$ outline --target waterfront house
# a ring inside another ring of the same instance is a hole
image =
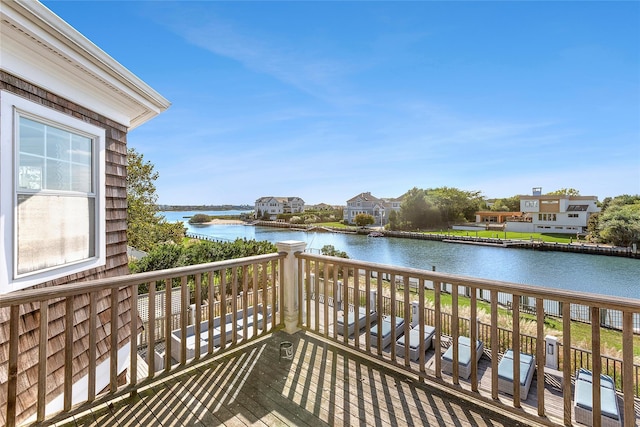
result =
[[[169,108],[168,101],[40,3],[32,0],[2,1],[0,12],[0,109],[1,232],[3,249],[0,261],[0,298],[28,292],[36,288],[58,289],[67,284],[128,274],[126,227],[126,171],[127,133]],[[97,393],[109,383],[109,375],[99,375],[88,382],[87,371],[109,372],[113,354],[117,354],[117,375],[123,374],[130,347],[125,339],[130,329],[130,289],[125,288],[111,296],[109,291],[70,300],[54,299],[46,307],[37,302],[20,306],[18,323],[11,323],[10,309],[0,308],[0,406],[7,407],[8,378],[16,376],[15,402],[16,419],[21,422],[37,412],[37,402],[61,409],[71,404],[71,400],[62,402],[64,387],[71,387],[76,394],[86,397],[89,384]],[[9,338],[20,334],[17,342],[21,357],[19,366],[10,365]],[[65,352],[64,330],[74,318],[73,353]],[[40,399],[36,393],[38,381],[47,381],[46,399]],[[119,335],[111,335],[113,318],[120,322]],[[46,349],[43,357],[38,355],[38,336]],[[0,424],[8,423],[6,410],[0,411]],[[38,364],[46,365],[44,373],[38,374]],[[88,333],[91,321],[94,332]]]
[[[532,190],[532,195],[520,195],[520,208],[522,212],[522,217],[527,221],[507,219],[506,231],[523,232],[576,234],[585,232],[587,228],[589,217],[594,213],[600,212],[597,196],[544,195],[543,196],[541,188],[537,187]]]
[[[388,221],[390,211],[400,212],[402,198],[378,198],[374,196],[369,192],[363,192],[346,201],[346,206],[343,213],[343,218],[345,222],[353,223],[357,214],[367,214],[373,216],[375,220],[374,225],[384,226]]]
[[[304,200],[299,197],[283,197],[265,196],[256,200],[255,205],[256,218],[262,218],[266,215],[271,219],[276,219],[278,214],[293,214],[305,212],[305,207]]]

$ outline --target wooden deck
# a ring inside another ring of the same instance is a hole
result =
[[[425,384],[371,361],[325,342],[311,334],[300,332],[291,336],[281,331],[247,344],[236,351],[201,363],[157,382],[144,389],[134,398],[125,398],[74,417],[56,425],[91,426],[210,426],[214,425],[237,426],[254,425],[277,426],[363,425],[388,426],[411,425],[466,426],[517,426],[532,425],[531,420],[515,419],[481,404],[477,404],[443,390],[436,385]],[[294,358],[290,360],[280,359],[280,345],[281,341],[292,341],[294,348]]]

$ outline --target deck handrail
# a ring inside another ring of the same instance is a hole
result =
[[[563,390],[562,421],[566,426],[571,424],[573,411],[572,380],[574,373],[571,345],[557,345],[553,357],[564,362],[559,366],[545,368],[547,361],[546,337],[544,332],[545,300],[562,303],[562,336],[565,343],[571,343],[571,306],[576,304],[587,306],[592,319],[599,319],[603,310],[619,310],[621,314],[621,340],[622,344],[621,389],[624,397],[622,408],[625,426],[634,426],[636,415],[634,405],[636,391],[640,382],[639,371],[634,364],[634,317],[640,317],[640,300],[527,285],[464,276],[300,252],[296,254],[300,276],[300,324],[304,329],[369,356],[381,359],[422,378],[434,380],[454,389],[477,397],[480,392],[477,364],[471,363],[470,372],[465,368],[465,377],[470,376],[470,390],[460,387],[459,375],[461,371],[457,363],[450,363],[452,371],[450,380],[445,381],[442,375],[444,362],[440,349],[443,343],[444,329],[450,327],[452,360],[457,360],[461,350],[457,339],[467,333],[471,343],[479,338],[478,328],[470,327],[464,333],[464,323],[459,313],[459,301],[469,289],[470,317],[476,320],[480,293],[489,292],[491,322],[489,326],[490,349],[499,349],[498,338],[501,328],[498,322],[498,298],[501,293],[518,302],[521,297],[535,298],[536,308],[535,361],[538,378],[545,378],[547,372],[560,372]],[[436,350],[432,374],[427,372],[424,359],[425,343],[420,341],[419,368],[410,364],[407,350],[402,358],[396,358],[395,342],[398,337],[409,334],[408,318],[422,326],[425,322],[425,282],[433,282],[435,321],[434,346]],[[498,376],[498,357],[491,356],[491,398],[486,401],[491,404],[499,398],[498,393],[511,389],[512,406],[505,409],[522,412],[519,381],[511,381],[513,387],[504,385]],[[345,321],[339,322],[339,316],[346,320],[345,304],[353,304],[364,308],[365,304],[353,297],[349,282],[360,290],[364,287],[366,296],[373,290],[377,296],[374,300],[366,298],[366,320],[355,320],[355,328],[365,332],[352,333]],[[601,326],[598,320],[590,323],[592,346],[590,368],[595,372],[602,372],[603,367],[600,342]],[[369,315],[371,306],[379,316],[388,315],[390,320],[390,341],[381,341],[379,333],[370,343],[370,331],[374,324]],[[510,313],[512,327],[510,345],[513,349],[521,349],[522,339],[530,339],[520,333],[520,304],[513,304]],[[597,425],[601,415],[600,375],[593,375],[592,413]],[[398,283],[409,284],[411,280],[418,281],[418,318],[409,312],[410,286],[397,287]],[[450,283],[451,308],[450,325],[444,325],[441,297],[447,288]],[[545,399],[545,386],[537,388],[537,414],[531,415],[538,420],[546,418]],[[330,312],[327,303],[320,307],[320,298],[302,298],[320,291],[330,292],[336,300]],[[520,352],[513,353],[512,378],[520,378]],[[389,277],[386,291],[390,304],[386,307],[382,294],[385,274]],[[471,346],[471,361],[481,356],[475,346]],[[401,330],[397,330],[396,318],[405,320]],[[371,277],[382,278],[372,285]],[[387,347],[387,342],[392,343],[384,353],[380,347]],[[328,279],[320,283],[320,275]]]
[[[228,351],[237,345],[270,333],[284,321],[281,307],[282,289],[278,282],[283,279],[281,268],[286,252],[266,254],[196,265],[26,290],[3,295],[0,302],[9,327],[6,366],[6,393],[0,394],[0,423],[11,427],[17,424],[64,419],[75,411],[83,410],[127,393],[134,393],[155,379],[166,376],[195,363],[204,357]],[[138,287],[142,285],[149,285],[148,311],[151,324],[155,326],[156,312],[155,295],[162,292],[165,296],[164,355],[156,354],[155,327],[149,328],[150,337],[144,346],[149,370],[138,363],[139,337],[141,325],[138,313]],[[208,314],[203,317],[201,309],[195,310],[193,318],[187,315],[187,307],[191,303],[190,286],[193,290],[195,306],[201,308],[206,304],[202,297],[205,292],[210,296],[217,292],[226,296],[223,304],[207,304]],[[20,399],[21,393],[34,392],[26,386],[37,388],[37,398],[29,404]],[[171,309],[173,289],[179,289],[180,309],[178,314]],[[63,327],[55,336],[50,336],[51,320]],[[50,389],[56,389],[56,403],[52,406]],[[125,368],[128,382],[122,385],[120,375]],[[177,326],[170,321],[176,313],[179,319]],[[47,368],[55,365],[56,377]],[[75,361],[88,360],[77,367]],[[76,387],[86,393],[77,395]],[[157,369],[156,361],[164,365]],[[79,343],[88,339],[88,345]],[[156,289],[158,284],[166,289]]]
[[[305,260],[333,263],[338,263],[342,266],[365,269],[382,273],[394,274],[397,278],[405,275],[415,278],[455,285],[461,285],[507,293],[530,296],[534,298],[549,299],[575,304],[579,304],[632,312],[640,312],[640,300],[622,297],[616,297],[592,293],[571,291],[562,289],[550,288],[534,285],[526,285],[509,282],[438,272],[407,267],[401,267],[384,264],[368,262],[307,253],[298,253],[298,258]]]
[[[281,259],[287,254],[279,253],[274,253],[254,256],[174,268],[99,279],[83,282],[78,282],[51,287],[28,289],[3,295],[0,301],[0,308],[8,307],[20,304],[43,301],[54,298],[63,298],[79,294],[84,294],[107,289],[111,289],[141,284],[153,281],[160,281],[173,278],[203,273],[210,271],[239,267],[248,263],[261,263]]]

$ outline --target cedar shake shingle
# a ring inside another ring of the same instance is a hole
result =
[[[105,118],[56,94],[35,86],[0,69],[0,88],[66,114],[70,114],[83,120],[106,129],[106,157],[108,176],[106,186],[106,217],[111,220],[106,221],[107,261],[105,266],[44,283],[35,287],[47,287],[104,277],[112,277],[129,273],[126,251],[126,127]],[[38,303],[26,304],[21,307],[17,402],[18,424],[36,412],[36,406],[38,350],[40,309]],[[64,372],[64,354],[65,332],[69,326],[65,324],[65,300],[56,300],[49,303],[48,321],[47,378],[48,401],[62,391]],[[74,298],[74,343],[73,376],[74,381],[87,374],[88,358],[88,340],[89,329],[88,296]],[[97,299],[97,362],[107,359],[110,349],[110,292],[102,292]],[[9,309],[0,309],[0,407],[7,407],[7,386],[9,321]],[[122,290],[118,296],[119,321],[117,326],[118,348],[128,343],[131,319],[129,303],[130,290]],[[4,424],[6,413],[0,410],[0,425]]]

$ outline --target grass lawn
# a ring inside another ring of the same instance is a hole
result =
[[[350,226],[343,224],[340,222],[325,222],[321,223],[315,223],[311,225],[322,227],[329,227],[343,229],[349,228],[353,228],[355,226]]]
[[[579,242],[574,235],[547,233],[532,233],[510,232],[484,231],[447,230],[441,231],[433,231],[423,232],[426,234],[444,234],[458,236],[464,236],[484,238],[495,238],[521,240],[541,240],[545,242],[555,242],[562,243]]]
[[[438,231],[424,231],[421,233],[430,234],[443,234],[455,236],[464,236],[484,238],[495,238],[521,240],[531,240],[532,238],[537,241],[565,243],[575,242],[579,242],[574,235],[547,233],[527,233],[513,232],[481,231],[449,230],[442,230]],[[342,229],[349,228],[353,228],[353,225],[349,226],[338,222],[326,222],[322,223],[317,223],[312,225],[338,228]],[[585,242],[583,239],[581,242]]]
[[[591,324],[573,321],[571,324],[571,339],[572,345],[579,348],[591,349]],[[603,353],[613,356],[609,350],[616,352],[622,352],[622,331],[600,328],[600,337]],[[547,328],[557,332],[560,337],[563,331],[563,323],[561,318],[550,317],[546,317],[544,323]],[[452,307],[452,295],[441,292],[440,297],[442,306]],[[640,357],[640,335],[634,335],[634,342],[633,349],[634,357]],[[459,295],[458,300],[458,308],[470,307],[470,298]],[[477,301],[477,309],[490,313],[490,303],[482,301]],[[533,315],[521,313],[521,319],[535,323],[537,318]],[[432,302],[434,301],[434,291],[425,289],[425,299]],[[511,316],[511,311],[499,306],[498,309],[499,315],[506,315]],[[413,299],[417,298],[417,292],[410,292]],[[388,283],[385,282],[383,286],[388,287]]]

